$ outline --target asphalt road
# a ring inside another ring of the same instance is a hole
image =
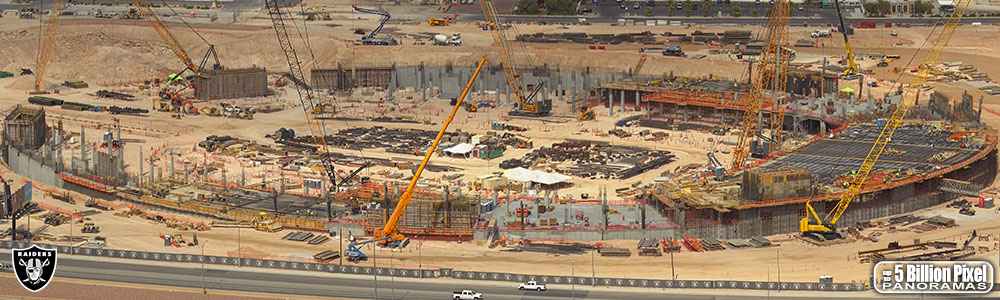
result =
[[[310,275],[317,273],[294,271],[276,271],[263,269],[210,266],[204,272],[199,264],[187,263],[143,262],[132,262],[125,260],[60,255],[54,280],[63,277],[90,280],[191,288],[198,289],[204,287],[210,290],[222,290],[293,295],[366,299],[449,299],[452,291],[470,289],[482,293],[486,299],[618,299],[622,300],[641,299],[755,299],[776,298],[801,298],[807,294],[772,292],[769,298],[766,291],[722,290],[723,295],[711,295],[709,290],[696,291],[655,289],[636,289],[625,291],[604,288],[576,287],[564,285],[549,285],[549,290],[544,292],[518,291],[515,283],[458,280],[451,282],[447,279],[402,279],[393,281],[390,277],[379,276],[377,298],[373,278],[357,276]],[[827,299],[849,299],[876,295],[867,293],[810,293],[808,298]],[[1,250],[0,262],[9,266],[9,250]],[[895,299],[879,295],[878,299]]]

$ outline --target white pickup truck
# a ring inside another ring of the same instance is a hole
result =
[[[547,287],[543,284],[539,284],[535,281],[527,281],[529,282],[521,283],[519,286],[519,290],[528,290],[545,291]]]
[[[482,294],[480,293],[476,293],[470,290],[464,290],[460,292],[453,292],[453,299],[456,300],[481,300],[482,298]]]

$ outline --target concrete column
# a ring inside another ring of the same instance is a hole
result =
[[[609,91],[607,91],[608,97],[609,113],[609,117],[613,117],[614,115],[614,101],[613,92]]]
[[[280,171],[279,174],[280,177],[279,182],[279,188],[281,193],[284,193],[285,191],[285,182],[283,174],[283,171]]]
[[[241,167],[241,178],[240,185],[244,185],[245,187],[246,183],[245,168]]]
[[[563,102],[564,99],[563,94],[563,88],[562,84],[559,84],[556,91],[558,99],[559,102]]]
[[[86,153],[87,146],[86,139],[85,127],[81,125],[81,132],[80,139],[81,147],[80,158],[83,163],[83,173],[87,173],[89,169],[89,166]]]
[[[625,109],[624,110],[625,104],[625,98],[626,98],[625,94],[625,90],[621,90],[620,92],[620,96],[621,106],[619,110],[620,112],[624,113]]]
[[[175,174],[175,170],[174,155],[172,154],[170,154],[170,178],[173,178]]]
[[[117,167],[116,176],[117,177],[116,181],[121,182],[120,179],[125,177],[121,176],[125,171],[123,162],[124,158],[124,154],[123,150],[124,148],[124,144],[121,140],[121,127],[116,124],[117,141],[118,139],[120,146],[118,149],[118,157],[117,161],[118,163]],[[60,163],[61,165],[61,160]]]
[[[637,108],[640,107],[641,97],[641,92],[637,90],[636,89],[635,96],[635,103]]]
[[[142,151],[140,148],[139,157],[139,164],[138,162],[139,168],[139,173],[137,177],[136,178],[136,184],[137,186],[141,186],[141,181],[143,170],[143,156]]]
[[[149,171],[150,169],[149,178],[149,182],[151,185],[154,181],[155,183],[154,173],[154,169],[153,158],[151,155],[149,162]]]
[[[507,210],[507,214],[509,214],[510,210],[510,201],[511,203],[510,189],[508,189],[506,190],[506,194],[505,201]]]
[[[185,183],[189,183],[189,173],[188,169],[185,168],[184,171],[184,181]]]

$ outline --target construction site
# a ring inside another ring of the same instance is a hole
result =
[[[595,277],[756,280],[771,274],[775,257],[782,262],[781,281],[869,283],[873,264],[891,260],[981,260],[1000,265],[1000,220],[997,149],[1000,114],[998,45],[981,42],[998,37],[998,24],[961,22],[970,0],[958,0],[940,23],[815,23],[789,17],[796,4],[779,0],[755,23],[718,25],[652,20],[602,24],[573,19],[553,23],[510,20],[515,1],[486,0],[464,3],[309,0],[292,5],[266,0],[261,7],[234,12],[216,7],[193,9],[135,1],[117,6],[54,3],[51,8],[0,20],[0,72],[0,106],[4,113],[1,174],[11,201],[1,205],[0,238],[70,246],[363,266],[466,270],[568,276],[570,264],[590,264]]]

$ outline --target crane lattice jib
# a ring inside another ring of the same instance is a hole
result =
[[[63,6],[62,0],[54,0],[52,10],[50,13],[50,20],[46,29],[43,43],[38,63],[35,79],[35,90],[40,90],[45,71],[50,60],[55,37],[57,30],[59,17]]]
[[[526,98],[522,89],[523,84],[511,49],[509,39],[506,34],[502,29],[502,24],[496,11],[495,6],[492,0],[481,0],[480,3],[487,25],[491,32],[495,42],[500,45],[494,45],[501,63],[506,75],[508,84],[515,95],[517,100],[521,104],[530,104],[531,99]]]
[[[316,118],[313,112],[316,106],[313,100],[314,96],[312,90],[305,81],[304,73],[299,60],[287,33],[277,0],[266,0],[265,2],[277,36],[279,44],[283,51],[290,68],[289,75],[292,79],[301,104],[303,108],[313,141],[317,146],[317,151],[331,185],[332,186],[337,183],[334,167],[327,156],[329,150],[325,138],[325,131],[323,127]],[[334,193],[327,193],[327,198],[332,198]]]
[[[380,15],[382,17],[378,26],[367,35],[366,34],[365,38],[374,38],[381,30],[390,18],[391,17],[389,13],[380,11],[362,8],[356,7],[358,6],[353,6],[354,10],[364,13]]]
[[[165,42],[170,50],[179,58],[186,67],[196,73],[200,73],[201,71],[193,62],[186,51],[183,47],[166,27],[148,4],[143,0],[132,0],[133,5],[137,7],[137,12],[149,22],[153,28]]]
[[[932,68],[957,27],[971,0],[959,0],[929,52],[920,66],[916,76],[905,89],[900,104],[893,113],[856,174],[849,184],[848,189],[842,195],[836,207],[824,217],[824,222],[828,224],[836,224],[837,220],[842,216],[850,204],[858,194],[879,157],[895,131],[899,127],[908,110],[913,105],[930,73]]]
[[[843,37],[845,43],[846,59],[848,63],[848,67],[846,71],[845,69],[844,75],[857,75],[857,67],[854,61],[854,56],[851,48],[849,42],[845,24],[842,16],[842,12],[839,5],[839,0],[834,0],[835,6],[838,13],[838,17],[840,24],[838,29],[841,33]]]
[[[785,113],[785,94],[787,83],[787,70],[788,70],[791,52],[789,46],[788,24],[791,5],[789,1],[780,1],[774,9],[779,11],[775,16],[772,25],[776,27],[775,34],[776,51],[774,66],[774,73],[771,96],[773,98],[771,111],[770,115],[771,119],[771,133],[770,131],[771,144],[770,148],[772,152],[780,149],[783,140],[782,135],[782,131]]]
[[[764,44],[757,62],[757,72],[752,74],[749,94],[746,100],[746,107],[742,121],[740,134],[737,145],[733,152],[732,170],[737,170],[744,166],[749,155],[749,145],[758,128],[760,108],[764,96],[764,91],[772,82],[775,63],[781,55],[782,48],[779,42],[782,32],[787,32],[787,28],[782,31],[783,27],[787,27],[787,21],[789,9],[789,5],[786,0],[778,0],[771,12],[768,25],[764,34]]]
[[[380,239],[387,238],[390,240],[401,240],[405,237],[398,233],[398,222],[411,199],[414,192],[415,185],[432,155],[433,155],[438,144],[449,125],[454,118],[459,108],[467,95],[480,71],[488,59],[484,56],[467,84],[456,104],[432,143],[421,163],[414,174],[396,206],[391,216],[381,231],[376,230],[374,239]]]

